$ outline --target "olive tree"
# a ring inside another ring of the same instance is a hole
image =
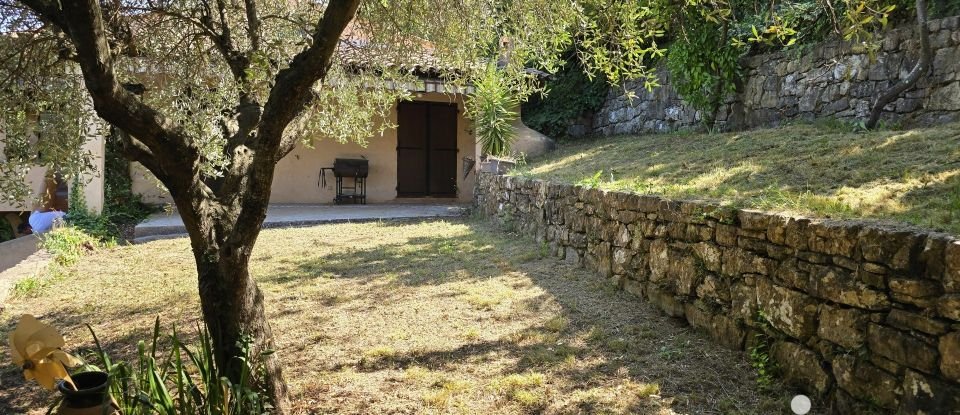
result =
[[[415,73],[428,69],[453,84],[467,85],[488,73],[489,62],[498,62],[499,83],[519,100],[539,88],[527,78],[525,67],[554,71],[560,52],[574,48],[590,70],[614,80],[650,76],[642,61],[656,50],[657,18],[640,2],[628,0],[321,0],[0,0],[0,130],[4,131],[5,159],[0,171],[0,191],[21,198],[24,170],[38,164],[72,175],[84,171],[89,155],[82,154],[83,126],[98,118],[123,132],[123,156],[146,167],[168,189],[187,230],[195,258],[202,317],[212,336],[218,367],[228,368],[242,334],[255,339],[252,355],[275,348],[263,296],[247,267],[268,207],[276,163],[298,145],[316,139],[365,142],[391,126],[383,119],[397,100],[408,98],[403,86],[416,81]],[[266,390],[280,414],[287,410],[286,389],[276,354],[264,354],[265,374],[255,380]],[[489,99],[479,94],[467,102],[468,108]],[[239,375],[227,369],[226,377],[239,382]]]

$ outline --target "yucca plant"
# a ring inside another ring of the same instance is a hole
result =
[[[473,83],[474,92],[466,106],[466,114],[474,123],[476,136],[481,145],[484,154],[495,156],[504,156],[509,154],[510,147],[516,135],[512,124],[518,116],[517,109],[520,103],[509,86],[509,82],[498,69],[495,63],[491,62]]]

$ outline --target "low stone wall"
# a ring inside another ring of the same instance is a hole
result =
[[[933,414],[960,411],[960,241],[948,235],[848,221],[822,221],[726,208],[704,202],[667,200],[656,197],[603,191],[530,179],[481,174],[474,199],[480,213],[534,236],[559,258],[594,269],[616,285],[706,332],[721,345],[735,349],[765,348],[785,378],[813,397],[815,407],[841,413],[859,413],[870,410]]]
[[[798,52],[788,51],[748,57],[741,62],[744,68],[744,78],[736,93],[721,107],[717,117],[719,127],[727,129],[742,129],[775,126],[788,121],[830,117],[845,120],[856,120],[865,118],[877,96],[910,71],[918,59],[919,42],[913,26],[889,30],[882,34],[882,46],[873,62],[865,53],[852,51],[850,42],[829,41]],[[701,114],[683,101],[672,87],[668,71],[661,68],[657,72],[661,86],[648,92],[641,83],[629,82],[623,87],[612,88],[603,106],[590,121],[590,129],[581,121],[568,130],[570,135],[598,134],[605,135],[671,131],[700,125]],[[884,120],[895,120],[909,126],[936,124],[960,120],[960,17],[950,17],[929,22],[931,46],[934,52],[933,71],[921,79],[916,87],[888,106]],[[630,100],[627,92],[637,95]]]

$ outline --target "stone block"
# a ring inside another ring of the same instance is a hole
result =
[[[857,279],[865,284],[870,287],[875,288],[882,290],[887,290],[886,282],[886,278],[884,275],[871,273],[860,269],[857,273]]]
[[[602,243],[588,245],[588,253],[587,257],[591,265],[602,277],[607,278],[613,275],[612,268],[612,248],[610,243],[606,242],[600,242]]]
[[[841,355],[832,360],[832,370],[838,386],[856,397],[868,397],[880,406],[889,410],[897,407],[902,393],[901,385],[897,378],[890,374],[865,361],[859,360],[850,355]]]
[[[713,315],[703,306],[698,306],[700,302],[695,303],[688,303],[684,304],[685,315],[686,319],[691,326],[698,329],[706,331],[711,326]]]
[[[955,81],[934,90],[927,99],[925,107],[930,110],[945,111],[956,111],[960,110],[960,81]]]
[[[784,243],[791,248],[799,250],[808,250],[808,239],[806,231],[810,221],[809,219],[797,218],[793,218],[787,222]]]
[[[940,281],[945,281],[946,261],[946,253],[947,247],[955,240],[948,235],[936,234],[928,234],[925,239],[919,255],[919,268],[916,273],[920,278]]]
[[[674,288],[676,294],[687,295],[691,294],[699,274],[695,258],[685,249],[672,246],[661,240],[656,240],[651,243],[650,254],[650,281],[657,283],[662,286],[669,286]]]
[[[784,260],[794,255],[794,251],[790,248],[784,246],[771,243],[766,243],[766,254],[771,258],[778,260]]]
[[[682,239],[692,242],[711,241],[713,238],[714,230],[711,226],[692,224],[687,224],[685,234]]]
[[[620,247],[624,247],[629,246],[631,239],[631,235],[627,227],[621,224],[617,229],[613,241],[614,246]]]
[[[890,303],[886,293],[869,287],[856,279],[852,273],[842,268],[819,265],[810,265],[810,285],[807,292],[814,294],[818,297],[847,305],[870,310],[881,310],[889,307]]]
[[[722,252],[720,248],[710,243],[705,242],[701,242],[696,244],[692,245],[693,252],[702,263],[704,268],[709,271],[719,273],[721,270],[721,264]]]
[[[738,237],[737,246],[746,250],[755,252],[760,253],[766,253],[768,243],[762,240],[748,237],[742,237]]]
[[[612,266],[613,272],[619,274],[626,273],[631,270],[631,265],[634,254],[633,250],[618,247],[613,250],[613,259]]]
[[[715,231],[716,235],[715,238],[718,244],[724,246],[737,246],[737,229],[735,226],[723,224],[718,224]]]
[[[916,305],[920,307],[926,308],[935,304],[936,298],[944,291],[939,282],[928,280],[918,280],[902,278],[891,278],[888,283],[892,298],[898,302]]]
[[[563,258],[566,263],[573,265],[581,265],[581,258],[580,254],[577,249],[571,246],[567,246],[565,250]]]
[[[809,277],[807,272],[799,269],[797,259],[793,258],[788,258],[779,264],[774,274],[775,280],[780,283],[799,290],[805,291],[809,284]]]
[[[797,258],[805,261],[816,264],[826,264],[830,263],[831,257],[824,254],[808,251],[799,251],[795,254]]]
[[[766,232],[771,219],[771,215],[765,212],[745,209],[738,211],[738,219],[741,229],[748,230],[761,231]]]
[[[885,321],[887,325],[904,330],[912,330],[936,336],[947,332],[950,324],[930,317],[904,310],[898,309],[891,309],[887,315]]]
[[[730,293],[728,284],[726,281],[711,274],[709,274],[703,277],[703,281],[696,287],[696,295],[700,298],[718,304],[727,305],[730,300]]]
[[[840,256],[852,258],[856,247],[860,227],[846,223],[844,222],[829,222],[811,223],[808,229],[809,239],[807,248],[811,251],[836,256]]]
[[[856,261],[850,259],[846,257],[836,256],[830,258],[830,262],[836,265],[851,271],[857,271],[860,267],[860,263]]]
[[[867,340],[870,351],[905,366],[923,371],[927,373],[935,373],[938,361],[939,354],[936,349],[924,341],[907,333],[872,323],[868,325]]]
[[[960,321],[960,294],[949,294],[941,297],[937,303],[937,311],[940,316],[956,321]]]
[[[917,233],[908,231],[890,231],[866,226],[859,234],[859,244],[863,257],[868,261],[882,263],[896,270],[908,271],[912,263],[914,252],[919,253],[923,236]]]
[[[829,341],[839,345],[849,350],[853,350],[859,348],[864,342],[867,320],[866,314],[860,310],[848,308],[835,307],[827,305],[822,305],[819,318],[818,336]]]
[[[806,392],[819,397],[825,396],[833,384],[833,380],[829,373],[822,367],[820,355],[796,343],[783,341],[772,344],[770,351],[770,357],[780,367],[786,380],[800,388]]]
[[[960,241],[954,240],[949,243],[945,248],[945,253],[944,262],[945,266],[943,278],[943,284],[946,291],[950,293],[960,293]]]
[[[816,331],[817,303],[813,298],[802,293],[778,286],[766,278],[762,278],[757,281],[757,305],[767,318],[771,326],[794,338],[804,340],[810,337]]]
[[[897,413],[902,414],[920,415],[935,414],[953,414],[960,413],[960,388],[955,384],[950,384],[911,370],[907,370],[901,387],[903,394],[900,405],[897,409]]]
[[[749,230],[740,228],[738,231],[738,236],[764,241],[766,238],[766,232],[762,230]]]
[[[737,283],[731,286],[731,303],[730,312],[732,317],[749,322],[753,321],[757,314],[757,299],[756,288],[742,283]]]
[[[862,263],[862,269],[868,272],[881,275],[886,275],[888,272],[888,268],[880,264],[868,262]]]
[[[776,261],[769,259],[739,248],[724,248],[722,256],[722,264],[721,271],[724,276],[733,277],[737,277],[743,274],[748,273],[767,275],[772,275],[775,270],[777,265]]]
[[[665,224],[666,232],[667,236],[671,239],[685,241],[686,239],[686,224],[679,222],[669,222]]]
[[[940,337],[938,347],[940,354],[940,371],[945,377],[956,382],[960,382],[960,331],[955,331]]]
[[[646,293],[648,301],[649,301],[667,314],[673,317],[684,317],[685,313],[684,304],[675,297],[672,293],[666,292],[652,284],[648,284],[646,288]]]
[[[770,216],[770,220],[766,231],[767,235],[767,240],[775,244],[783,245],[785,243],[787,222],[788,224],[788,217],[778,216]]]

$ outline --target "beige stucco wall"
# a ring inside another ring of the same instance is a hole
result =
[[[131,189],[133,193],[141,195],[143,202],[152,205],[158,205],[172,203],[174,202],[168,192],[152,173],[139,163],[134,162],[130,164],[131,170]]]
[[[82,179],[84,197],[88,210],[97,213],[102,212],[104,201],[104,182],[102,173],[104,168],[105,142],[102,126],[100,120],[92,120],[86,127],[87,138],[81,150],[90,153],[93,170],[86,173]],[[28,173],[25,181],[30,191],[30,199],[11,202],[0,200],[0,212],[15,212],[32,210],[35,202],[40,199],[44,191],[47,168],[43,167],[32,167]],[[0,163],[5,161],[3,150],[5,146],[5,135],[0,131]],[[68,183],[70,192],[75,191],[71,183]]]
[[[321,167],[332,167],[335,158],[356,158],[365,157],[369,162],[370,171],[367,181],[367,203],[383,203],[397,200],[397,144],[396,129],[390,129],[382,136],[370,138],[365,148],[353,142],[344,144],[331,139],[317,138],[311,147],[300,145],[278,163],[272,188],[271,203],[280,204],[323,204],[332,203],[335,196],[335,177],[327,171],[327,188],[317,187]],[[476,158],[477,146],[469,127],[469,122],[464,116],[462,95],[455,95],[439,93],[417,93],[413,99],[422,101],[456,103],[458,108],[457,135],[458,151],[457,158],[458,168],[458,200],[465,202],[472,200],[475,172],[471,172],[465,180],[463,176],[463,157]],[[167,203],[171,201],[165,190],[157,187],[156,181],[148,171],[135,163],[131,170],[134,192],[141,194],[146,203]],[[390,115],[391,124],[396,124],[396,105]]]
[[[358,158],[362,156],[369,160],[370,171],[367,181],[367,195],[369,203],[378,203],[392,201],[397,198],[397,142],[396,129],[390,129],[381,137],[372,137],[365,148],[355,143],[342,144],[330,139],[315,140],[313,148],[299,146],[285,158],[278,163],[271,199],[271,203],[331,203],[335,195],[335,183],[331,173],[327,173],[327,187],[324,189],[317,186],[318,177],[321,167],[332,167],[335,158]],[[463,157],[476,157],[476,144],[473,136],[469,130],[469,121],[464,117],[462,95],[450,95],[439,93],[422,93],[414,100],[421,101],[456,103],[458,108],[457,132],[458,200],[468,201],[472,198],[475,174],[471,172],[467,178],[463,179],[462,170]],[[390,114],[390,123],[396,124],[396,106]]]

